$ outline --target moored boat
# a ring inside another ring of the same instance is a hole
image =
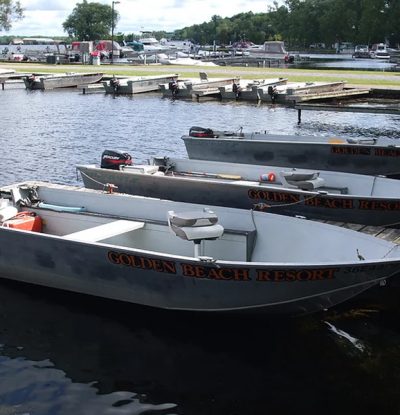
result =
[[[116,78],[115,76],[109,81],[103,81],[103,86],[106,93],[121,94],[134,94],[147,92],[156,91],[160,89],[160,84],[171,82],[178,79],[179,74],[168,74],[164,75],[144,76],[124,78]]]
[[[131,157],[125,153],[106,150],[102,156],[101,167],[94,165],[77,165],[86,188],[104,190],[107,184],[113,184],[118,192],[193,203],[208,203],[214,205],[257,210],[294,216],[299,215],[312,219],[338,221],[377,226],[400,227],[400,181],[381,177],[339,172],[296,169],[286,167],[266,166],[164,157],[153,158],[149,164],[130,164]],[[108,162],[111,156],[113,163]]]
[[[34,74],[27,76],[23,78],[26,88],[30,90],[46,90],[60,88],[72,87],[76,87],[80,85],[87,85],[95,83],[100,81],[103,77],[103,73],[90,73],[72,73],[58,74],[40,75],[38,76]]]
[[[162,93],[163,97],[184,98],[191,98],[208,95],[209,96],[220,96],[220,92],[219,87],[227,85],[232,85],[233,82],[238,80],[238,78],[211,78],[210,80],[205,72],[199,72],[199,79],[178,79],[168,83],[160,84],[160,89]]]
[[[26,182],[1,188],[1,225],[0,277],[41,285],[166,309],[218,312],[235,311],[302,313],[320,311],[349,299],[400,271],[400,246],[387,241],[346,229],[296,218],[231,208],[189,204],[122,194],[111,194],[76,187],[37,182]],[[16,215],[22,215],[30,221],[30,225],[16,223]]]
[[[237,131],[220,131],[199,127],[192,127],[188,135],[182,136],[189,158],[195,159],[219,161],[258,165],[262,164],[277,166],[337,171],[371,175],[382,175],[396,178],[400,177],[400,171],[398,161],[400,154],[400,147],[395,140],[380,137],[376,138],[347,138],[343,137],[288,135],[269,134],[265,132],[243,133],[241,129]]]
[[[255,80],[251,81],[243,80],[234,80],[231,85],[227,85],[219,87],[220,94],[222,99],[250,100],[254,100],[256,101],[260,100],[260,89],[267,89],[267,91],[270,86],[272,88],[278,85],[283,85],[287,83],[287,79],[283,78],[270,78],[272,79]]]
[[[343,91],[345,83],[341,81],[337,82],[320,82],[288,82],[287,83],[274,85],[268,88],[262,88],[259,92],[259,97],[261,101],[268,102],[279,102],[284,103],[301,101],[305,97],[316,96],[319,94],[336,93],[339,91]]]

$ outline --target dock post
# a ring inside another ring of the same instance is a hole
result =
[[[298,109],[298,124],[302,123],[301,122],[301,109]]]
[[[5,82],[3,82],[1,83],[2,87],[2,90],[6,89],[5,88]]]

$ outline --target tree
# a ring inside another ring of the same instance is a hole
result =
[[[23,18],[23,9],[21,6],[19,1],[5,0],[0,0],[0,31],[4,30],[9,31],[12,25],[12,21]]]
[[[83,3],[77,3],[71,14],[63,24],[64,31],[66,31],[69,35],[81,40],[98,40],[110,37],[109,36],[114,22],[114,28],[119,18],[118,12],[114,9],[114,16],[112,16],[112,6],[94,2],[88,3],[87,0],[83,0]]]

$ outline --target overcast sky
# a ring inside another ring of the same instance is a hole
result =
[[[143,30],[148,31],[166,30],[171,31],[210,20],[213,15],[218,15],[224,17],[230,17],[238,13],[251,11],[255,13],[267,11],[269,5],[273,5],[273,0],[190,0],[121,0],[119,4],[114,4],[120,15],[120,19],[115,29],[116,33],[120,32],[129,33],[138,33]],[[62,24],[71,13],[76,4],[82,2],[71,0],[19,0],[25,11],[23,19],[14,23],[10,32],[2,32],[8,35],[33,36],[42,35],[52,37],[67,35],[62,28]],[[98,2],[111,5],[113,1],[95,0]]]

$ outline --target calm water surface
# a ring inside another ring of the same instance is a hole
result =
[[[270,317],[197,315],[160,311],[5,281],[0,282],[0,414],[142,414],[235,415],[283,414],[400,414],[400,323],[399,290],[391,286],[377,289],[352,302],[323,314],[295,319],[275,319]],[[39,179],[79,185],[74,166],[79,163],[98,163],[104,148],[128,150],[139,161],[155,155],[187,156],[181,138],[194,125],[223,129],[266,130],[274,133],[373,137],[377,135],[391,137],[395,144],[400,136],[399,117],[366,114],[303,112],[301,126],[297,125],[297,112],[293,109],[241,103],[171,101],[152,94],[130,98],[105,96],[101,94],[81,95],[75,91],[33,92],[8,87],[0,93],[1,126],[0,185],[31,179]]]

